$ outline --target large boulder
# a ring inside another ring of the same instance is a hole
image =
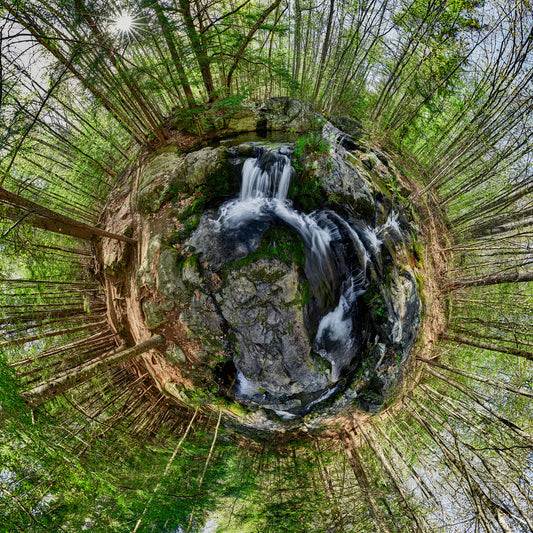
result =
[[[230,170],[228,163],[228,150],[224,147],[209,147],[184,155],[179,155],[174,151],[166,150],[152,158],[140,173],[138,205],[140,210],[146,213],[156,212],[178,192],[192,193],[199,187],[203,185],[210,185],[216,188],[220,181],[225,187]]]
[[[229,274],[223,289],[216,296],[221,312],[227,321],[234,338],[234,361],[238,370],[257,387],[257,395],[261,396],[261,404],[265,403],[265,397],[280,410],[300,405],[300,401],[294,397],[302,393],[312,394],[325,388],[330,376],[329,365],[312,353],[312,340],[307,329],[306,304],[302,296],[305,292],[304,286],[307,282],[296,264],[288,265],[275,259],[261,259]],[[245,402],[254,402],[254,395],[238,388],[237,395]]]
[[[319,129],[325,120],[310,109],[311,105],[289,97],[274,97],[257,103],[252,101],[245,102],[240,108],[232,112],[226,119],[226,127],[231,130],[237,132],[265,131],[283,131],[301,133]]]

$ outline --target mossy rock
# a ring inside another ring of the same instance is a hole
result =
[[[181,279],[181,256],[175,249],[166,249],[160,254],[157,267],[157,288],[158,292],[168,299],[173,300],[179,300],[186,292],[186,288]]]
[[[168,321],[166,314],[153,302],[144,302],[142,305],[143,312],[145,316],[145,321],[146,327],[150,330],[154,330],[158,328],[164,324]]]
[[[156,212],[175,195],[180,192],[191,194],[203,186],[207,187],[212,195],[225,194],[230,190],[229,181],[230,173],[229,152],[225,147],[205,148],[180,157],[174,152],[164,152],[151,160],[149,164],[143,169],[139,182],[140,190],[138,198],[138,205],[140,210],[145,213]]]
[[[179,365],[187,361],[186,357],[183,351],[179,345],[173,343],[170,344],[165,353],[165,359],[170,363],[174,365]]]
[[[227,119],[226,124],[227,128],[237,132],[242,132],[255,131],[258,125],[259,117],[253,106],[249,104],[245,107],[243,107],[235,112]]]
[[[160,183],[154,183],[146,186],[140,191],[138,199],[138,206],[140,211],[144,213],[152,213],[158,211],[165,201],[165,193],[166,184]]]

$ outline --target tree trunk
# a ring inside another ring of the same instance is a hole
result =
[[[177,72],[180,84],[185,94],[189,108],[192,109],[196,107],[196,103],[183,66],[179,53],[173,40],[168,20],[157,0],[155,0],[152,6],[156,14],[165,40]]]
[[[243,43],[235,55],[233,63],[229,69],[226,81],[227,88],[230,89],[232,76],[237,67],[240,60],[243,54],[250,42],[254,35],[263,23],[270,13],[276,9],[280,5],[281,0],[275,0],[275,2],[268,7],[261,15],[258,20],[248,33]]]
[[[451,333],[453,334],[445,334],[442,338],[455,342],[489,350],[513,355],[533,361],[533,353],[518,349],[499,345],[482,341],[479,341],[471,338],[458,335]]]
[[[137,244],[136,240],[122,235],[118,235],[84,223],[54,212],[31,201],[12,193],[1,187],[0,188],[0,202],[4,202],[23,209],[26,213],[21,214],[15,210],[8,209],[2,214],[11,219],[17,221],[27,216],[31,215],[31,222],[34,227],[83,239],[89,240],[96,235],[123,241],[132,244]]]
[[[76,367],[70,369],[58,376],[40,384],[24,394],[28,405],[33,408],[53,397],[74,387],[88,380],[94,376],[102,373],[114,366],[127,361],[160,345],[163,341],[163,337],[157,335],[129,349],[123,349],[103,355]]]
[[[449,291],[467,287],[478,286],[484,286],[496,284],[507,283],[529,282],[533,281],[533,271],[521,270],[515,269],[517,270],[499,272],[485,276],[481,278],[460,279],[449,281],[445,289]]]
[[[210,102],[216,100],[216,96],[214,92],[214,86],[210,66],[210,60],[204,47],[194,24],[193,17],[191,11],[190,0],[179,0],[180,10],[184,19],[186,29],[192,49],[196,57],[207,93]]]
[[[367,508],[371,511],[371,515],[378,531],[382,533],[391,533],[373,493],[373,489],[363,468],[356,447],[350,440],[349,435],[341,435],[344,445],[345,452],[354,472],[356,479],[361,490],[361,494],[367,504]]]
[[[48,332],[16,338],[10,339],[0,342],[0,348],[7,346],[19,345],[46,338],[63,335],[95,328],[107,325],[107,320],[102,320],[104,321],[90,323],[82,326]]]

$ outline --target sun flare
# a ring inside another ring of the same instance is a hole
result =
[[[119,33],[125,33],[130,32],[134,24],[134,20],[130,13],[123,12],[119,14],[114,22],[114,26],[115,30]]]

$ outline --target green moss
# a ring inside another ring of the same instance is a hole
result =
[[[143,312],[145,316],[145,323],[148,329],[154,330],[163,325],[169,320],[166,315],[154,302],[143,302],[142,307]]]
[[[420,267],[422,265],[423,257],[422,253],[422,249],[418,241],[414,239],[412,249],[413,255],[417,265],[418,266]]]
[[[245,407],[237,403],[233,402],[228,402],[227,407],[229,411],[238,416],[243,419],[249,412],[249,410]]]
[[[303,242],[297,233],[293,230],[284,226],[274,226],[265,232],[257,249],[241,259],[228,266],[233,270],[249,265],[262,258],[269,259],[276,259],[289,265],[294,263],[303,268],[305,263],[305,250]]]
[[[207,197],[204,195],[200,196],[191,202],[191,204],[186,208],[178,215],[178,220],[183,221],[194,215],[198,215],[203,212]]]
[[[226,157],[226,159],[219,164],[216,169],[207,176],[205,187],[205,196],[211,198],[215,198],[228,196],[232,192],[231,183],[231,166]]]
[[[375,315],[376,318],[380,318],[384,316],[386,310],[386,306],[384,298],[380,288],[377,283],[372,283],[368,289],[362,297],[363,301],[369,310],[371,314]]]
[[[302,305],[305,306],[309,305],[311,298],[311,292],[310,283],[306,280],[307,281],[303,284],[302,291],[301,296],[302,294]]]
[[[311,211],[323,205],[324,201],[321,186],[321,180],[316,176],[317,160],[325,158],[329,158],[330,143],[319,134],[311,133],[299,138],[295,144],[293,160],[293,165],[296,170],[296,175],[290,191],[289,196],[295,203],[296,207],[304,211]],[[331,169],[332,163],[329,161],[324,165],[328,171]]]

